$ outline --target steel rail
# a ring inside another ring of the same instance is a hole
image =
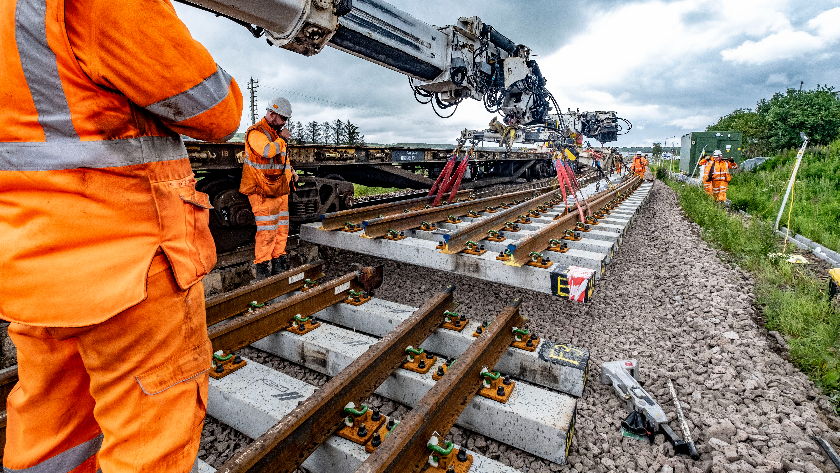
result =
[[[407,319],[372,346],[368,350],[299,405],[290,413],[248,446],[238,451],[234,456],[218,469],[216,473],[246,473],[291,472],[298,468],[312,452],[338,430],[343,422],[342,410],[350,401],[359,405],[403,363],[407,346],[418,346],[441,325],[445,311],[454,307],[453,286],[448,286],[444,291],[437,293]]]
[[[421,209],[430,204],[434,201],[435,196],[425,196],[422,197],[364,207],[357,209],[351,209],[325,214],[321,216],[322,225],[321,230],[337,230],[343,228],[347,222],[355,224],[360,224],[365,220],[381,216],[388,216],[403,213],[404,209],[416,210]],[[467,198],[471,191],[467,190],[461,190],[456,195],[456,199]]]
[[[364,236],[368,238],[377,238],[387,235],[390,230],[400,231],[418,227],[425,221],[434,222],[444,220],[448,215],[463,216],[473,210],[481,211],[490,206],[494,206],[503,202],[524,198],[535,194],[539,195],[550,191],[553,187],[521,191],[459,203],[433,208],[363,221]]]
[[[550,240],[562,238],[566,230],[573,229],[577,223],[577,213],[570,213],[553,222],[534,233],[507,246],[511,253],[510,260],[504,264],[520,267],[529,261],[531,253],[542,251],[550,246]],[[617,195],[636,188],[640,185],[641,180],[635,176],[620,184],[616,189],[608,189],[587,199],[590,206],[596,209],[611,201]]]
[[[18,370],[17,366],[13,366],[0,371],[0,404],[5,408],[8,396],[18,380]],[[6,435],[7,413],[4,409],[0,414],[0,464],[2,464],[4,449],[6,442]]]
[[[225,293],[205,298],[205,304],[207,325],[210,326],[243,312],[248,309],[251,302],[256,302],[260,304],[290,292],[301,288],[307,279],[312,280],[320,279],[324,276],[323,269],[323,261],[317,261],[312,263],[297,267],[250,285]]]
[[[364,270],[350,273],[319,285],[281,301],[235,317],[214,325],[208,328],[208,335],[212,343],[213,351],[223,350],[225,354],[247,346],[277,331],[290,327],[296,315],[305,318],[310,316],[321,310],[347,298],[351,289],[358,290],[364,289],[365,283],[359,280],[367,273]]]
[[[425,395],[383,442],[362,464],[356,473],[420,472],[426,464],[429,454],[427,443],[435,432],[440,432],[438,437],[442,440],[480,388],[482,368],[493,368],[514,339],[513,327],[524,327],[526,320],[518,313],[521,300],[517,298],[499,314],[482,335],[478,337],[447,372]]]
[[[449,254],[454,254],[464,250],[468,241],[477,241],[485,238],[488,231],[493,230],[498,230],[505,226],[505,222],[515,220],[519,215],[526,214],[528,210],[533,209],[547,202],[560,195],[560,188],[556,190],[546,193],[506,210],[491,214],[453,233],[443,235],[444,245],[442,253]]]

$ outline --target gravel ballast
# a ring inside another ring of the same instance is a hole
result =
[[[329,248],[321,248],[329,278],[344,274],[359,265],[385,264],[385,280],[376,297],[418,307],[447,284],[454,284],[458,311],[473,319],[489,321],[516,297],[523,297],[521,313],[529,319],[529,326],[541,337],[590,349],[591,365],[587,387],[578,403],[577,426],[566,466],[556,465],[455,426],[449,439],[526,472],[774,472],[798,471],[804,473],[837,471],[810,436],[821,435],[838,450],[840,423],[829,402],[807,378],[785,359],[784,338],[763,328],[754,307],[753,285],[749,275],[722,262],[700,237],[699,228],[684,217],[674,192],[658,180],[603,277],[596,284],[592,303],[569,302],[550,295]],[[673,449],[659,434],[653,444],[621,437],[619,423],[627,414],[623,403],[609,386],[599,384],[601,362],[631,358],[639,360],[643,386],[665,410],[675,431],[680,432],[666,380],[672,378],[701,457],[698,462],[673,454]],[[281,361],[276,368],[314,384],[321,385],[327,377]],[[202,440],[205,456],[217,453]],[[244,356],[266,355],[251,348]],[[398,414],[404,414],[404,406],[390,407]],[[210,421],[215,437],[221,435]]]

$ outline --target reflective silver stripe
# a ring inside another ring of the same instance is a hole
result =
[[[256,163],[248,159],[244,161],[245,164],[256,169],[269,170],[275,170],[290,169],[288,166],[284,168],[284,164],[264,164]]]
[[[4,467],[4,473],[68,473],[79,466],[86,460],[98,452],[102,444],[103,438],[103,433],[88,441],[67,450],[44,461],[34,466],[18,470]]]
[[[289,226],[289,221],[287,220],[282,220],[278,222],[279,227],[280,226]]]
[[[287,217],[289,216],[289,212],[287,211],[283,212],[280,212],[276,215],[279,217],[283,217],[283,216]]]
[[[54,143],[38,142],[0,142],[0,171],[44,171],[83,168],[102,168],[127,166],[160,161],[166,161],[188,158],[184,144],[180,137],[140,137],[128,139],[93,141],[63,142],[60,146]]]
[[[262,155],[264,159],[271,159],[271,147],[273,143],[271,142],[265,146],[263,151],[263,155]]]
[[[276,230],[278,226],[278,224],[273,224],[275,225],[271,225],[265,226],[257,225],[257,231],[263,231]]]
[[[274,141],[271,136],[271,135],[268,131],[261,127],[259,127],[260,131],[262,131],[266,136],[269,142],[273,142]]]
[[[259,222],[264,221],[272,221],[277,220],[280,216],[280,214],[274,214],[276,215],[262,216],[255,216],[255,221]]]
[[[199,460],[200,459],[196,458],[192,469],[190,473],[199,473]]]
[[[16,5],[15,20],[15,40],[19,54],[24,75],[38,115],[38,121],[45,133],[46,141],[65,140],[80,140],[72,123],[69,106],[64,92],[59,74],[56,55],[49,47],[46,30],[46,0],[18,0]]]
[[[165,120],[177,123],[192,118],[213,108],[225,99],[228,95],[232,77],[217,65],[217,70],[206,79],[188,90],[146,106],[145,109]]]

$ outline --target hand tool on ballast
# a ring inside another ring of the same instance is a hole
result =
[[[818,436],[813,436],[814,440],[820,445],[837,468],[840,470],[840,458],[828,442],[824,439]]]
[[[614,391],[626,402],[626,406],[630,413],[621,424],[622,428],[638,436],[646,437],[652,443],[656,434],[661,432],[673,446],[676,453],[689,454],[687,444],[669,427],[667,417],[662,409],[642,387],[638,382],[638,373],[639,365],[635,359],[604,362],[601,367],[601,384],[612,384]]]
[[[694,460],[698,460],[700,456],[696,448],[691,436],[688,425],[686,421],[674,387],[671,379],[668,379],[668,386],[673,399],[679,422],[683,432],[684,440],[687,450],[688,455]]]

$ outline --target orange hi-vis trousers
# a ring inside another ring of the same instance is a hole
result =
[[[159,472],[186,473],[197,470],[197,453],[206,409],[212,348],[207,334],[203,286],[201,282],[184,291],[178,287],[166,257],[161,253],[153,258],[147,278],[147,300],[99,324],[83,327],[59,328],[37,327],[11,323],[9,333],[18,350],[19,381],[10,394],[7,403],[8,417],[4,467],[15,472],[88,473]],[[43,306],[32,310],[50,310]]]
[[[278,197],[263,196],[256,194],[248,196],[255,217],[257,228],[255,240],[255,258],[254,263],[258,264],[286,254],[286,247],[289,231],[289,194]]]
[[[715,180],[711,182],[714,200],[719,202],[723,202],[727,200],[726,196],[726,192],[728,187],[728,182],[725,180]]]

